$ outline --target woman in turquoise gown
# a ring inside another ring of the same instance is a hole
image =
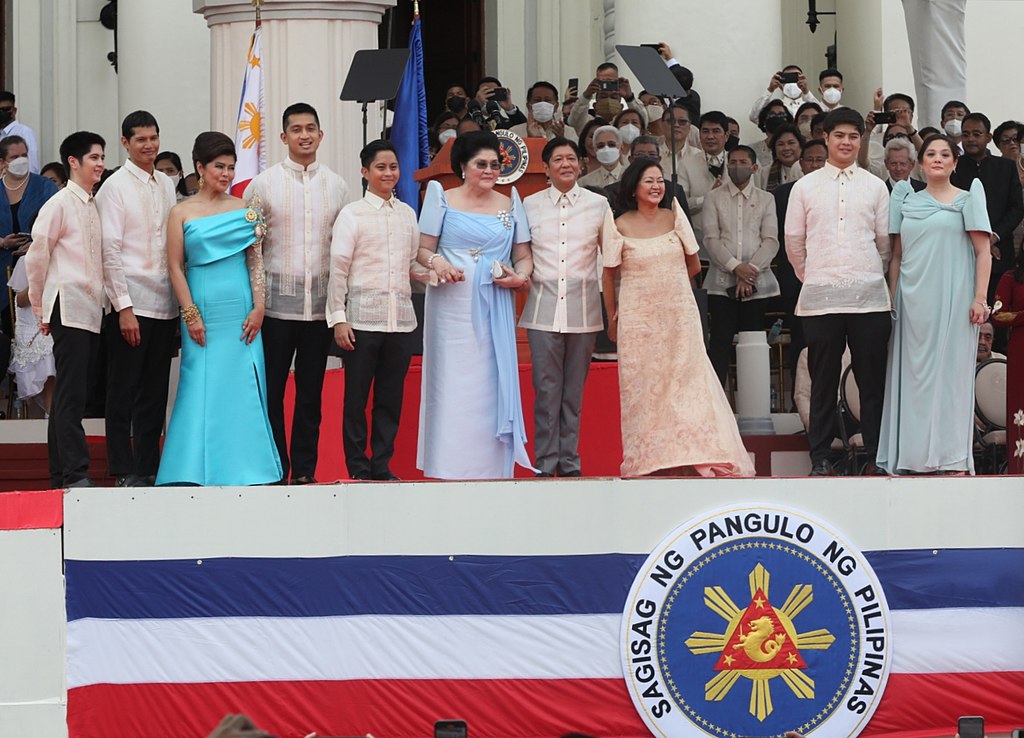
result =
[[[947,137],[933,136],[926,140],[918,157],[928,181],[927,188],[914,193],[908,181],[899,182],[892,191],[890,211],[890,232],[893,236],[893,254],[889,270],[895,314],[891,340],[877,465],[890,473],[974,473],[973,448],[974,376],[980,323],[989,317],[985,298],[991,265],[990,227],[983,184],[976,179],[968,191],[959,190],[949,182],[959,151]]]
[[[520,393],[512,290],[525,286],[532,271],[529,228],[521,201],[513,188],[511,199],[493,191],[499,173],[500,149],[497,139],[491,132],[470,132],[458,137],[452,151],[452,168],[465,182],[446,193],[436,181],[429,184],[420,216],[421,243],[418,261],[433,271],[425,302],[423,369],[417,456],[417,466],[428,477],[451,479],[511,478],[516,463],[534,472],[525,448],[526,435]],[[502,269],[501,276],[493,276],[497,264]]]
[[[223,134],[210,131],[197,137],[193,155],[201,185],[198,194],[171,209],[168,225],[168,271],[182,310],[182,356],[179,386],[157,477],[157,485],[251,485],[277,483],[282,477],[282,469],[268,420],[263,348],[259,332],[263,321],[265,280],[261,247],[266,224],[256,202],[248,205],[227,193],[234,175],[235,154],[233,142]]]

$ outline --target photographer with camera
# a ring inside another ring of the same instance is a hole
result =
[[[468,110],[469,114],[476,117],[478,110],[483,118],[490,125],[486,126],[481,122],[481,128],[500,129],[507,129],[513,126],[527,122],[527,118],[512,102],[509,89],[504,87],[496,77],[483,77],[479,82],[474,100],[469,103]]]
[[[595,77],[580,94],[568,116],[568,123],[580,135],[591,117],[591,101],[593,101],[592,115],[598,117],[610,123],[622,109],[624,100],[627,107],[639,113],[646,128],[647,118],[645,107],[634,94],[628,79],[619,75],[619,69],[614,63],[606,62],[597,67]],[[570,94],[575,95],[577,91],[573,89]]]
[[[753,103],[749,116],[751,123],[759,124],[759,117],[763,108],[773,101],[779,100],[784,104],[791,116],[795,116],[800,107],[807,102],[820,103],[808,89],[806,77],[798,65],[787,65],[781,71],[774,73],[769,82],[766,92]]]

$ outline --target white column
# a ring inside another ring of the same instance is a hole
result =
[[[747,119],[751,103],[764,92],[770,73],[782,64],[781,0],[735,0],[729,3],[681,3],[677,0],[605,0],[606,8],[614,2],[614,35],[607,39],[608,46],[668,42],[679,62],[694,73],[694,87],[700,95],[702,111],[721,110],[741,122],[744,141],[764,137]],[[623,73],[632,78],[627,68]]]
[[[918,119],[924,125],[939,126],[941,107],[949,100],[967,101],[967,44],[965,26],[967,0],[902,0],[917,92]],[[997,42],[992,45],[993,51],[1001,47]]]
[[[354,102],[341,102],[339,96],[356,50],[378,48],[377,29],[384,11],[397,0],[318,0],[269,0],[263,6],[263,52],[267,153],[268,166],[283,159],[288,152],[279,139],[282,111],[291,103],[303,101],[317,109],[325,135],[317,157],[345,178],[353,192],[359,191],[358,154],[362,144],[361,106]],[[238,0],[193,0],[193,11],[204,15],[210,28],[211,59],[210,126],[233,136],[249,40],[255,23],[252,3]],[[369,140],[378,137],[381,126],[379,111],[371,107],[368,118]]]
[[[161,129],[161,149],[179,153],[186,167],[195,136],[208,128],[210,104],[210,53],[209,32],[202,18],[189,12],[178,3],[165,0],[133,0],[118,5],[118,33],[117,114],[118,136],[121,121],[129,113],[141,109],[149,111],[156,117]],[[109,167],[125,161],[126,153],[116,140],[108,142],[107,158]]]

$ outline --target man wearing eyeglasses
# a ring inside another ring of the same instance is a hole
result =
[[[967,115],[962,120],[961,139],[964,150],[951,177],[951,183],[962,190],[968,190],[975,179],[980,179],[984,185],[988,213],[994,235],[992,245],[992,271],[987,299],[990,304],[994,301],[995,286],[1002,274],[1012,267],[1014,256],[1013,231],[1024,218],[1024,202],[1021,183],[1014,163],[1002,157],[991,156],[987,148],[992,139],[990,120],[984,114],[975,112]],[[1005,338],[997,331],[996,339],[998,347]]]
[[[39,149],[34,131],[28,126],[16,120],[17,110],[14,92],[0,90],[0,139],[13,135],[21,136],[27,143],[30,172],[37,174],[40,172],[40,164]]]

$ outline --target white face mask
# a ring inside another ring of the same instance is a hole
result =
[[[438,134],[438,139],[441,146],[444,146],[448,141],[452,140],[457,137],[456,129],[446,129]]]
[[[171,181],[171,182],[176,190],[181,180],[181,176],[179,172],[178,174],[172,175],[167,175]]]
[[[842,91],[837,88],[827,88],[822,93],[822,97],[825,103],[832,106],[838,104],[842,96]]]
[[[946,121],[943,127],[947,135],[955,137],[960,136],[962,132],[962,120],[955,118]]]
[[[640,128],[635,125],[630,123],[619,128],[620,135],[623,139],[623,143],[627,145],[633,142],[641,133]]]
[[[786,83],[783,87],[783,94],[791,99],[798,99],[802,93],[798,83]]]
[[[662,106],[656,105],[647,105],[645,108],[648,120],[653,123],[661,120],[665,110]]]
[[[618,148],[608,147],[598,148],[596,154],[597,158],[600,163],[609,167],[619,160],[620,154]]]
[[[12,176],[20,178],[25,176],[29,173],[30,167],[29,161],[27,157],[18,157],[7,162],[7,170]]]
[[[555,108],[554,104],[547,102],[537,102],[532,104],[531,108],[534,120],[540,123],[545,123],[549,122],[553,119]]]

